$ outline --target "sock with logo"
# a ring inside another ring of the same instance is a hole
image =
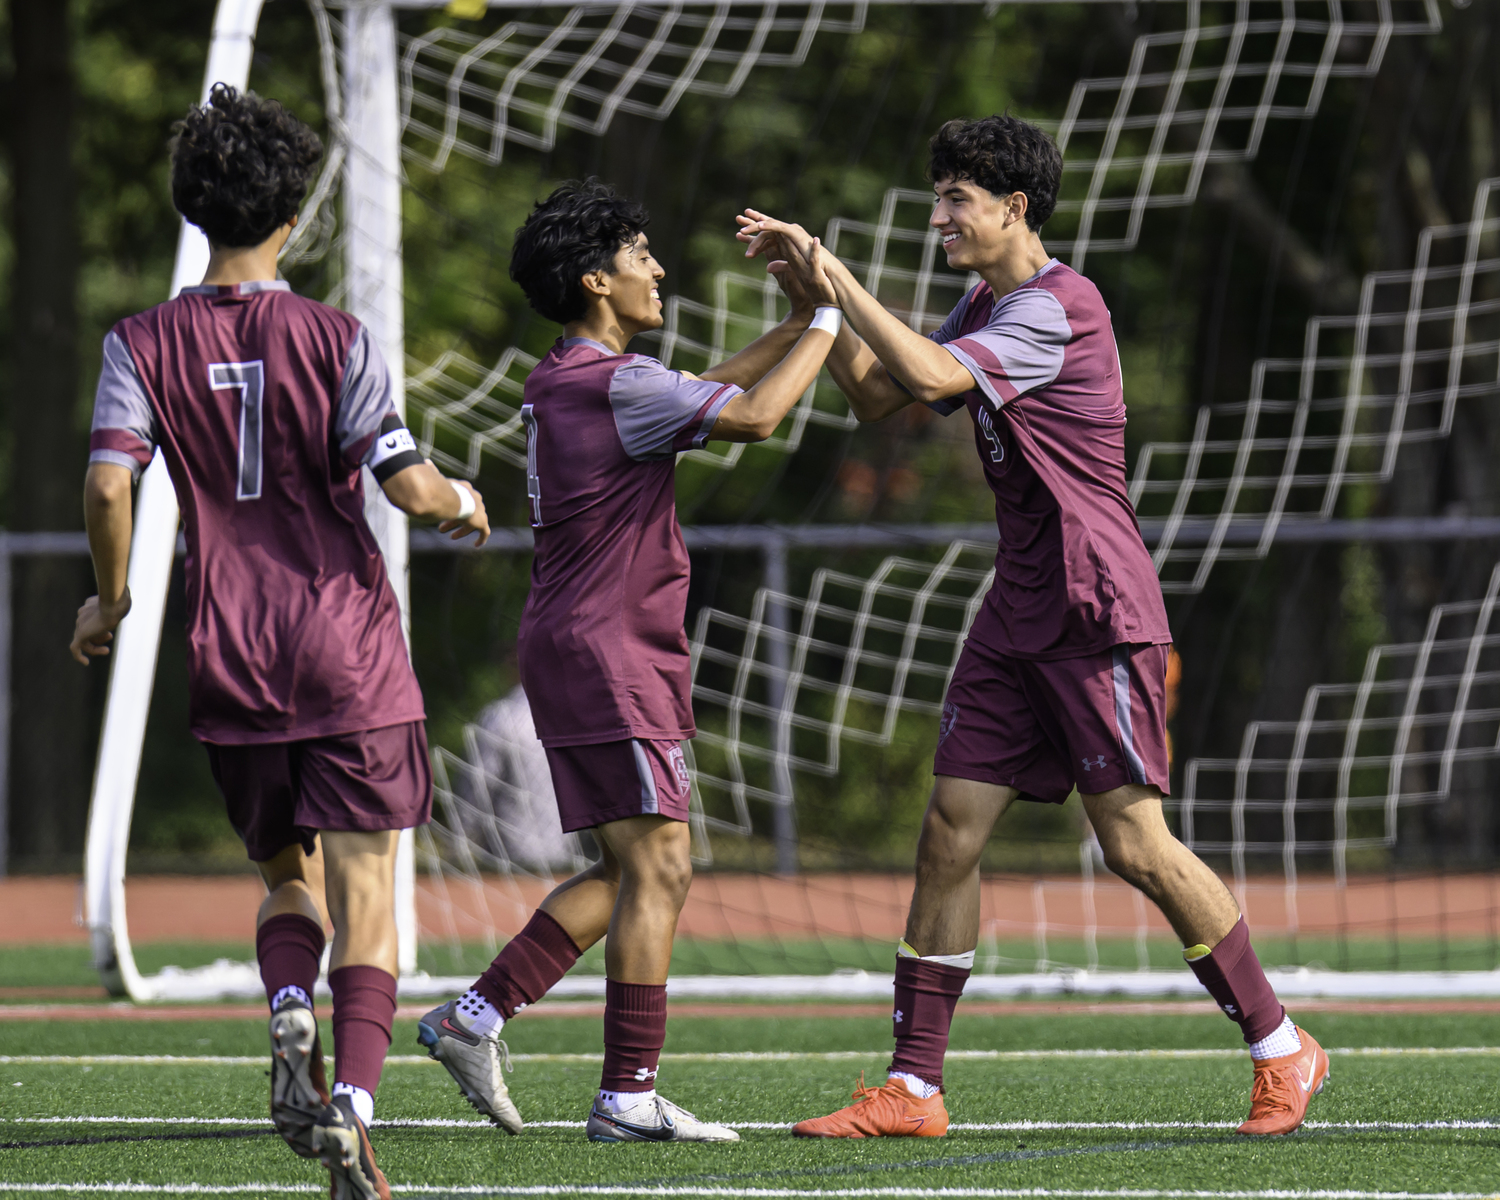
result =
[[[621,1092],[600,1090],[597,1097],[597,1106],[605,1112],[615,1114],[623,1112],[654,1099],[656,1095],[655,1089],[643,1092]]]
[[[500,1024],[528,1005],[537,1001],[570,970],[582,952],[559,923],[549,914],[539,909],[533,915],[523,930],[508,942],[491,964],[472,986],[471,991],[497,1010]]]
[[[335,1083],[331,1095],[346,1095],[350,1097],[351,1105],[362,1123],[367,1127],[373,1122],[374,1105],[371,1092],[361,1087],[345,1083]]]
[[[272,1011],[289,995],[295,996],[311,1007],[313,990],[317,980],[325,939],[323,930],[315,921],[301,914],[290,913],[272,916],[260,925],[256,934],[256,956],[261,976]]]
[[[335,1094],[340,1094],[340,1084],[363,1090],[372,1096],[378,1086],[389,1045],[396,1006],[396,979],[386,971],[370,965],[351,965],[332,971],[328,978],[333,995],[333,1028],[335,1044]]]
[[[498,1008],[472,987],[458,999],[457,1010],[470,1030],[481,1037],[498,1035],[505,1023],[505,1019]]]
[[[1266,1037],[1250,1044],[1249,1051],[1253,1060],[1261,1060],[1282,1057],[1296,1053],[1302,1048],[1301,1037],[1290,1016],[1284,1016],[1281,1025]]]
[[[604,1059],[600,1087],[600,1093],[641,1093],[654,1090],[659,1058],[664,1042],[667,1014],[665,985],[628,984],[607,979],[604,1024]]]
[[[893,1015],[896,1048],[888,1070],[889,1077],[899,1078],[914,1094],[925,1098],[942,1090],[942,1072],[954,1010],[973,967],[974,954],[920,956],[904,939],[898,946],[895,976],[895,997]]]
[[[1247,925],[1242,915],[1229,933],[1211,950],[1201,945],[1184,949],[1184,957],[1198,979],[1225,1013],[1241,1027],[1244,1040],[1253,1046],[1268,1038],[1282,1026],[1286,1014],[1266,976],[1251,944]]]

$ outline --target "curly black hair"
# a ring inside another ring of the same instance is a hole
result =
[[[585,180],[564,182],[536,206],[515,235],[509,277],[519,284],[532,307],[545,318],[563,324],[583,318],[587,308],[581,276],[610,267],[619,249],[633,244],[650,222],[645,207],[619,194],[594,176]]]
[[[1062,171],[1062,157],[1055,142],[1043,129],[1006,113],[972,120],[954,119],[945,123],[931,139],[928,173],[933,183],[943,179],[970,180],[1000,197],[1019,191],[1027,195],[1026,225],[1033,231],[1040,229],[1055,210]]]
[[[319,136],[276,101],[216,83],[205,105],[191,108],[183,119],[172,126],[171,179],[173,205],[186,220],[202,229],[212,245],[231,248],[257,246],[296,214],[324,152]]]

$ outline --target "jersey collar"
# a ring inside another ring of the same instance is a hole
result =
[[[573,337],[560,339],[562,346],[566,349],[581,345],[591,347],[611,356],[618,356],[616,352],[608,347],[594,340],[583,337]]]
[[[250,295],[261,292],[280,291],[290,291],[290,284],[284,280],[255,280],[232,285],[195,285],[182,288],[179,294],[226,295]]]

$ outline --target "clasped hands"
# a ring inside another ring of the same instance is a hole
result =
[[[791,302],[794,316],[810,320],[815,309],[822,306],[841,307],[838,291],[829,274],[843,265],[800,225],[780,221],[748,207],[736,220],[740,227],[736,234],[737,240],[747,244],[746,258],[766,257],[768,269]]]

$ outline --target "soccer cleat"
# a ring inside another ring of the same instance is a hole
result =
[[[1255,1062],[1251,1109],[1248,1118],[1236,1132],[1247,1135],[1274,1136],[1290,1134],[1303,1123],[1310,1098],[1322,1091],[1329,1077],[1329,1056],[1310,1034],[1298,1027],[1302,1048],[1292,1054]]]
[[[503,1073],[512,1069],[507,1043],[493,1036],[482,1036],[471,1032],[457,1009],[457,1001],[450,1001],[422,1016],[418,1028],[418,1040],[428,1051],[430,1057],[442,1063],[472,1106],[494,1124],[512,1135],[520,1134],[524,1128],[521,1116],[509,1096]]]
[[[329,1170],[331,1179],[330,1200],[392,1200],[385,1177],[376,1165],[366,1129],[354,1111],[350,1097],[338,1094],[325,1106],[311,1130],[311,1143],[322,1164]]]
[[[675,1142],[736,1142],[740,1140],[738,1133],[725,1126],[701,1121],[691,1113],[658,1095],[618,1114],[601,1111],[596,1098],[586,1125],[588,1139],[598,1142],[631,1142],[636,1141]]]
[[[940,1091],[926,1099],[917,1097],[900,1080],[891,1080],[877,1088],[866,1087],[862,1073],[853,1097],[855,1103],[825,1117],[802,1121],[793,1126],[792,1135],[802,1137],[840,1137],[853,1138],[895,1136],[940,1137],[946,1134],[950,1120]]]
[[[318,1027],[312,1010],[300,1000],[288,997],[270,1017],[269,1030],[272,1055],[270,1112],[273,1125],[292,1149],[302,1157],[316,1158],[311,1139],[311,1130],[329,1099]]]

